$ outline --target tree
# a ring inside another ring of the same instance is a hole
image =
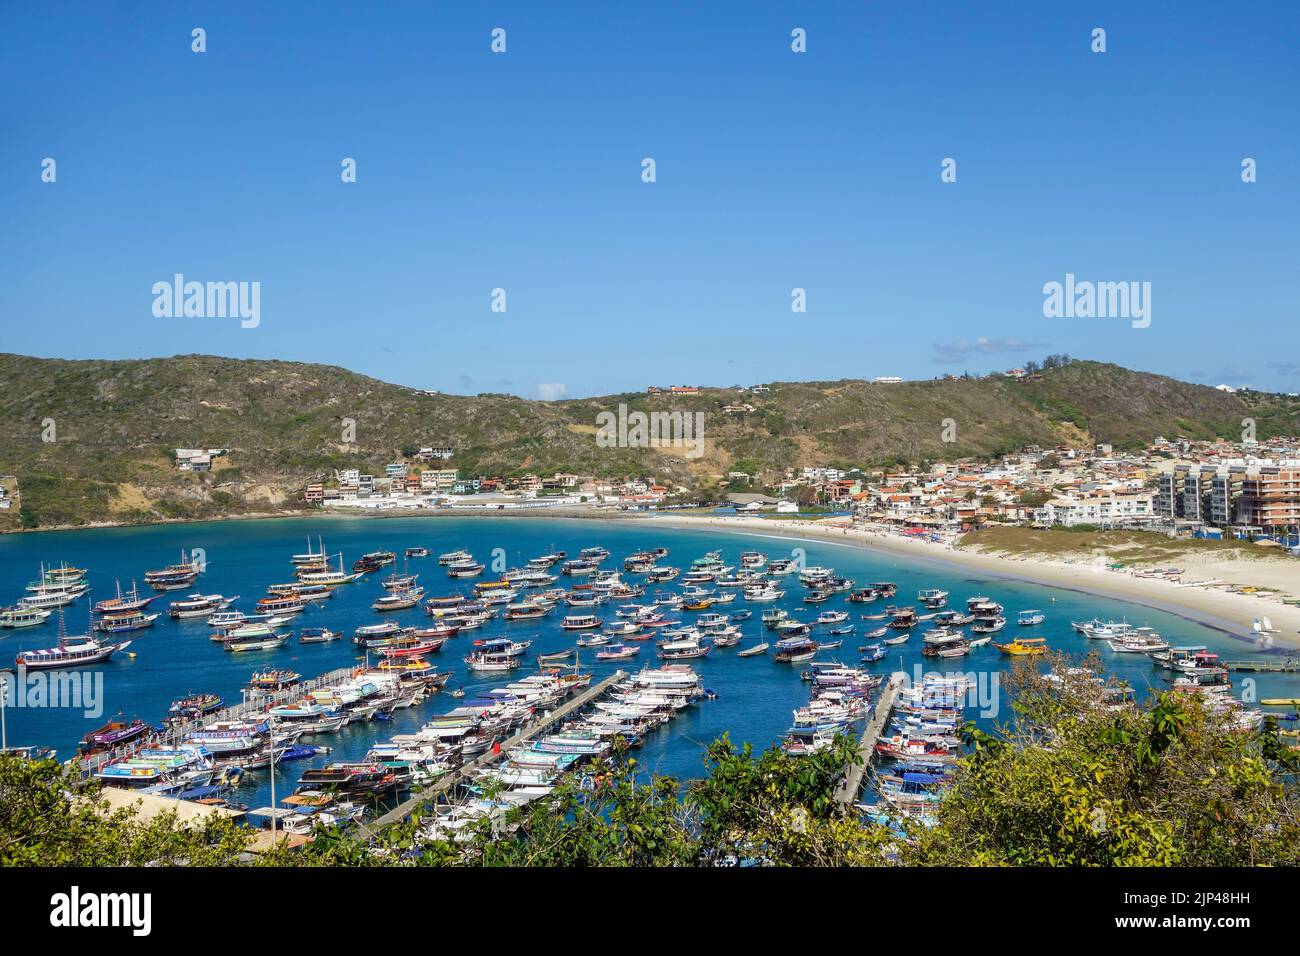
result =
[[[111,810],[97,782],[80,780],[74,769],[61,767],[54,759],[33,761],[14,756],[0,755],[0,866],[133,866],[158,865],[227,866],[236,864],[252,833],[227,817],[212,816],[197,824],[181,825],[174,813],[161,814],[145,822],[133,809]]]
[[[1046,675],[1032,665],[1017,666],[1011,679],[1015,690],[1014,720],[991,736],[968,727],[966,738],[973,751],[959,766],[933,828],[914,831],[899,862],[930,865],[1105,866],[1111,865],[1216,866],[1295,865],[1300,862],[1300,825],[1291,775],[1298,765],[1294,754],[1278,744],[1275,728],[1253,734],[1234,730],[1226,716],[1209,709],[1199,697],[1169,692],[1156,695],[1145,708],[1124,704],[1126,690],[1114,682],[1100,682],[1092,676],[1100,661],[1081,669],[1060,657]]]

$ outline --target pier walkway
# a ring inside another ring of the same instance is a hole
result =
[[[857,800],[866,770],[873,760],[875,744],[884,730],[891,714],[898,694],[908,678],[905,673],[897,672],[891,675],[878,700],[875,709],[864,730],[859,745],[860,763],[851,766],[834,798],[845,811]]]
[[[1232,661],[1223,661],[1221,665],[1231,671],[1241,671],[1287,673],[1300,672],[1300,658],[1290,657],[1286,658],[1261,659]]]
[[[491,749],[463,764],[456,770],[445,775],[375,820],[361,825],[361,833],[371,836],[384,827],[403,821],[421,806],[433,802],[442,795],[450,792],[473,775],[475,771],[489,766],[502,759],[508,751],[527,742],[537,735],[546,732],[565,719],[601,697],[611,686],[626,677],[627,673],[620,669],[610,676],[520,728],[516,734],[500,744],[500,753],[494,753]]]
[[[89,757],[79,758],[78,765],[82,774],[87,777],[92,776],[104,764],[134,754],[147,745],[178,746],[186,733],[198,730],[209,723],[261,717],[269,707],[294,701],[311,691],[350,680],[358,670],[359,664],[336,669],[277,691],[268,691],[247,695],[243,701],[181,725],[170,726],[163,733],[151,732],[133,743],[131,747],[119,748]]]

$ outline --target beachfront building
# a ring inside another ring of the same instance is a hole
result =
[[[1148,523],[1154,518],[1153,497],[1150,493],[1135,494],[1109,494],[1080,498],[1057,498],[1050,500],[1035,512],[1035,523],[1044,526],[1058,525],[1068,527],[1083,525],[1094,525],[1102,527],[1133,526]]]

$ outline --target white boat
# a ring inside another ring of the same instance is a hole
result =
[[[40,608],[20,607],[0,609],[0,628],[19,628],[33,626],[44,623],[51,616],[52,611]]]

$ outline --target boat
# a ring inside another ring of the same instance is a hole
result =
[[[409,609],[417,604],[425,591],[420,585],[413,585],[406,588],[393,591],[376,599],[372,604],[373,609],[379,612]]]
[[[873,644],[862,647],[862,663],[874,663],[884,658],[888,652],[886,648],[880,644]]]
[[[199,573],[199,568],[189,558],[186,552],[182,549],[180,562],[158,570],[146,571],[144,577],[147,584],[155,590],[160,592],[184,589],[193,584]]]
[[[421,558],[429,556],[430,551],[427,547],[419,546],[413,546],[405,549],[404,557],[409,558]]]
[[[290,560],[293,565],[308,565],[324,563],[328,560],[328,556],[325,552],[322,539],[318,538],[318,543],[317,550],[313,550],[309,535],[307,539],[308,549],[306,552],[292,555]]]
[[[205,693],[174,700],[168,708],[168,723],[182,723],[186,721],[208,716],[221,708],[224,702],[219,695],[211,693]]]
[[[138,718],[123,719],[111,721],[99,728],[86,734],[79,743],[79,752],[83,757],[112,750],[145,735],[151,728]]]
[[[769,643],[763,642],[736,653],[738,657],[748,657],[760,655],[766,653],[769,648]]]
[[[99,614],[124,613],[144,610],[151,602],[157,599],[158,595],[151,595],[143,597],[139,595],[137,586],[133,583],[131,591],[123,594],[119,581],[116,588],[116,597],[99,601],[94,604],[94,611]]]
[[[300,629],[298,639],[300,644],[326,643],[341,639],[343,635],[341,631],[335,631],[322,627]]]
[[[267,637],[248,639],[235,639],[227,640],[223,645],[226,651],[236,653],[262,651],[276,649],[285,645],[292,635],[289,631]]]
[[[595,655],[597,660],[624,660],[629,659],[638,655],[640,650],[638,646],[632,645],[614,644],[600,650]]]
[[[159,613],[148,614],[141,612],[129,612],[131,613],[107,615],[101,618],[93,624],[93,629],[103,633],[122,633],[139,630],[152,626],[154,622],[160,615]]]
[[[206,595],[198,594],[191,594],[184,599],[172,602],[169,606],[167,614],[174,619],[186,619],[202,617],[210,617],[214,612],[226,609],[238,596],[227,598],[219,594]]]
[[[848,616],[847,612],[839,611],[823,611],[818,616],[815,622],[818,625],[838,625],[848,620]]]
[[[1030,626],[1040,624],[1045,621],[1045,614],[1039,610],[1024,610],[1019,613],[1017,623],[1021,626]]]
[[[1002,653],[1014,656],[1037,655],[1045,653],[1047,649],[1046,638],[1017,638],[1005,644],[994,644]]]
[[[555,662],[569,659],[573,657],[575,652],[572,648],[564,651],[537,655],[539,662],[545,663],[550,662]]]
[[[0,610],[0,628],[20,628],[38,625],[43,623],[51,617],[52,611],[46,609],[17,606]]]
[[[775,660],[786,663],[798,663],[813,659],[818,649],[817,644],[806,637],[793,637],[780,640],[775,644]]]
[[[561,627],[566,630],[582,630],[598,628],[602,626],[603,620],[594,615],[570,615],[565,617],[561,623]]]
[[[67,638],[61,616],[59,643],[57,647],[19,652],[15,659],[16,666],[30,670],[42,670],[81,667],[108,661],[117,653],[126,649],[133,642],[105,643],[87,635],[71,639]]]
[[[1004,617],[999,616],[991,618],[977,618],[970,626],[972,632],[982,634],[990,634],[995,633],[1003,629],[1007,623]]]
[[[255,672],[250,679],[249,686],[261,690],[277,691],[293,686],[299,683],[301,679],[301,674],[287,669],[273,669],[268,671]]]
[[[854,634],[856,629],[856,625],[851,623],[843,626],[831,628],[828,633],[833,636],[844,636]]]
[[[907,642],[910,638],[911,634],[905,634],[891,638],[885,638],[883,641],[884,644],[892,646],[900,645]],[[868,635],[868,637],[883,637],[883,635],[879,630]]]
[[[741,610],[730,613],[730,620],[735,623],[742,622],[751,618],[753,614],[752,610]]]

